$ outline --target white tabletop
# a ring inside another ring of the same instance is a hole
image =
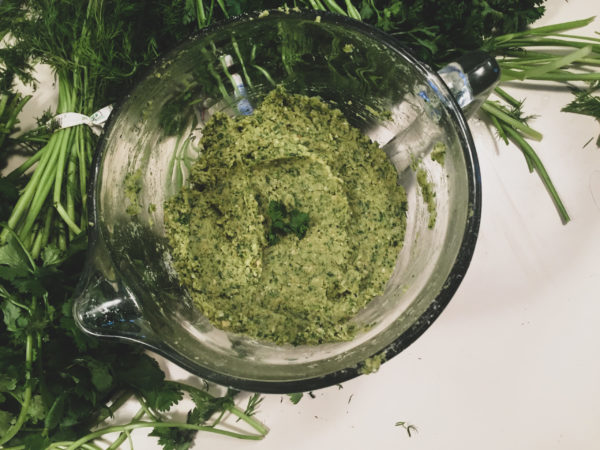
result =
[[[476,117],[470,121],[481,166],[483,193],[483,209],[479,239],[469,271],[448,307],[431,327],[407,349],[382,366],[378,372],[348,381],[341,386],[314,391],[315,399],[306,395],[296,406],[284,395],[266,395],[256,416],[271,429],[266,438],[260,442],[244,441],[199,432],[194,449],[261,450],[331,449],[492,450],[571,450],[600,448],[600,178],[600,149],[594,144],[600,133],[600,124],[591,118],[559,111],[573,97],[565,90],[533,82],[525,87],[514,85],[504,87],[518,98],[526,98],[525,112],[541,115],[530,124],[545,135],[542,142],[533,144],[563,199],[572,221],[564,226],[537,174],[530,174],[518,148],[499,142],[483,120]],[[550,24],[600,15],[599,0],[548,0],[546,14],[538,24]],[[148,429],[133,432],[136,449],[159,449],[155,438],[147,438]],[[188,373],[159,359],[171,379],[191,379]],[[415,426],[419,430],[410,437],[404,428],[395,425],[399,420]],[[600,18],[584,32],[589,35],[600,28]]]

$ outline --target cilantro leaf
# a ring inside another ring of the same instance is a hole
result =
[[[52,430],[58,426],[62,419],[65,412],[65,405],[68,394],[64,393],[56,397],[50,408],[46,417],[45,416],[44,425],[47,430]]]
[[[150,408],[159,411],[168,411],[172,406],[177,404],[183,397],[183,393],[174,385],[167,382],[163,382],[151,390],[144,393],[145,398]]]
[[[298,404],[302,398],[303,397],[303,393],[301,392],[297,393],[292,393],[288,394],[288,396],[290,400],[293,404]]]
[[[161,384],[164,380],[164,374],[160,369],[156,360],[145,354],[140,354],[125,367],[119,371],[118,376],[121,382],[125,384],[133,387],[144,394],[153,390],[156,386]]]
[[[1,309],[3,313],[4,321],[7,330],[11,332],[18,332],[23,330],[30,322],[30,320],[25,313],[23,309],[17,306],[11,302],[6,301],[2,304]]]
[[[23,440],[24,449],[25,448],[28,450],[46,450],[50,446],[51,442],[49,438],[45,436],[41,433],[32,433],[26,435]]]
[[[6,374],[0,374],[0,392],[8,392],[12,391],[16,388],[17,382],[16,378],[10,376]]]
[[[162,446],[164,450],[187,450],[191,448],[196,435],[196,430],[189,430],[167,427],[165,428],[154,428],[148,436],[154,436],[159,438],[158,443]]]
[[[5,434],[7,430],[8,430],[15,419],[14,415],[6,411],[0,410],[0,436]]]
[[[280,238],[288,234],[293,233],[300,239],[304,238],[308,229],[309,221],[309,215],[296,209],[288,212],[284,204],[278,201],[271,200],[268,205],[267,212],[269,225],[267,233],[267,240],[270,246],[276,244]]]
[[[105,363],[92,358],[87,358],[86,364],[91,374],[91,381],[94,387],[100,392],[104,392],[109,390],[113,383],[113,378],[110,372],[109,365]]]
[[[23,249],[19,244],[15,238],[9,238],[6,243],[0,246],[0,265],[8,266],[15,269],[19,269],[24,271],[30,268],[27,256]]]
[[[289,223],[289,227],[292,232],[297,235],[300,240],[305,236],[308,229],[308,225],[309,217],[307,213],[304,213],[297,210],[293,210],[290,214]]]
[[[200,425],[204,423],[212,417],[217,411],[221,411],[234,404],[233,397],[237,391],[228,391],[226,395],[222,397],[214,397],[207,392],[196,389],[189,392],[191,398],[195,405],[188,415],[188,423]]]
[[[39,421],[43,421],[45,418],[48,411],[44,405],[43,399],[41,395],[34,395],[31,400],[29,406],[28,411],[28,415],[32,423],[35,424]]]

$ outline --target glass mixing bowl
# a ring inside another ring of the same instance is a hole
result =
[[[276,393],[307,391],[343,382],[365,371],[374,360],[388,360],[408,346],[429,327],[451,299],[467,270],[477,240],[481,203],[480,176],[472,139],[460,105],[473,108],[478,99],[467,81],[483,70],[479,66],[465,74],[460,64],[450,65],[438,74],[409,54],[391,37],[367,25],[337,15],[272,11],[238,18],[207,29],[171,51],[152,68],[114,110],[99,145],[93,167],[89,251],[73,311],[80,327],[91,335],[138,343],[207,380],[244,390]],[[163,222],[163,204],[185,184],[190,165],[198,155],[196,146],[206,119],[217,110],[232,114],[249,114],[268,92],[281,83],[289,92],[318,96],[341,110],[350,122],[379,144],[396,167],[408,197],[406,239],[384,293],[370,302],[354,319],[359,325],[371,325],[351,341],[309,346],[276,345],[214,328],[194,305],[173,270]],[[430,212],[416,180],[415,167],[424,169],[436,199],[435,222],[431,227]],[[444,149],[443,164],[428,155],[434,149]]]

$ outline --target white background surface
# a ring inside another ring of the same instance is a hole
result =
[[[557,450],[600,449],[600,195],[600,149],[595,146],[600,124],[591,118],[559,112],[572,99],[570,93],[540,84],[529,84],[527,88],[504,85],[515,97],[526,98],[525,112],[541,115],[530,124],[544,134],[543,142],[533,144],[561,195],[573,221],[564,226],[538,176],[529,173],[523,157],[517,148],[498,142],[485,123],[476,117],[470,121],[480,160],[483,189],[483,210],[479,239],[469,271],[450,304],[435,323],[414,344],[380,368],[379,372],[314,392],[315,399],[306,396],[295,406],[283,395],[266,395],[256,416],[271,429],[264,441],[245,441],[199,433],[194,449],[263,450],[337,449],[484,450]],[[599,0],[548,0],[546,14],[539,24],[550,24],[600,15]],[[133,432],[134,448],[148,450],[160,448],[146,430]],[[187,373],[160,360],[171,379],[189,379]],[[410,436],[394,423],[403,420],[419,429]],[[600,17],[585,33],[600,31]]]

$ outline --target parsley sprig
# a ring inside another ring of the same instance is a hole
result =
[[[304,238],[308,230],[309,222],[309,215],[296,209],[289,211],[281,201],[269,201],[267,212],[268,220],[267,240],[270,246],[279,242],[280,238],[289,234],[294,234],[300,239]]]

